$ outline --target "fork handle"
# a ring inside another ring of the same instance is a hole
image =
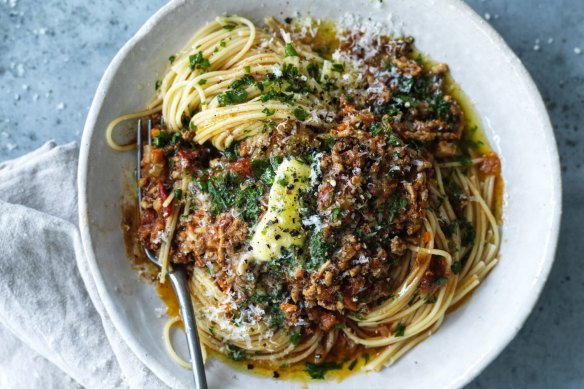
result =
[[[186,272],[181,268],[177,268],[168,274],[176,294],[178,301],[186,335],[189,352],[191,358],[192,368],[196,389],[207,389],[207,385],[205,372],[199,337],[197,330],[195,317],[187,282]]]

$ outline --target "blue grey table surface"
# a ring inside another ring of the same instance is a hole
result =
[[[584,218],[584,112],[584,0],[468,0],[468,4],[493,25],[524,63],[540,89],[552,119],[561,157],[564,198],[564,213],[556,261],[541,298],[522,330],[500,356],[477,378],[470,384],[470,388],[511,388],[528,386],[532,388],[584,388],[584,280],[582,268],[584,245],[582,222]],[[62,143],[79,140],[86,115],[99,80],[106,67],[119,48],[166,1],[108,0],[46,0],[41,2],[20,0],[0,0],[0,161],[16,157],[36,148],[50,138]]]

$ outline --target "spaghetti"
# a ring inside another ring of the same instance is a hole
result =
[[[262,29],[240,16],[220,17],[200,30],[178,54],[169,57],[170,65],[145,111],[115,119],[107,129],[107,141],[115,150],[129,150],[133,145],[117,145],[112,134],[118,123],[146,115],[161,121],[150,133],[155,142],[143,151],[141,186],[144,194],[138,238],[146,248],[157,251],[162,264],[160,283],[171,265],[185,265],[191,273],[190,286],[202,343],[207,351],[225,354],[235,360],[279,370],[301,366],[312,379],[330,377],[332,370],[359,368],[373,372],[400,359],[403,354],[438,330],[448,311],[464,301],[496,265],[500,239],[496,213],[500,183],[499,158],[473,138],[473,130],[458,101],[450,94],[447,65],[431,63],[415,53],[411,38],[392,38],[369,26],[343,26],[336,34],[326,22],[310,18],[282,24],[270,17]],[[165,344],[180,365],[190,366],[173,351],[169,333],[180,318],[172,317],[165,328]],[[356,363],[361,355],[367,355],[363,363]]]

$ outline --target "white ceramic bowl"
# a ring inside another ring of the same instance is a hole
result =
[[[393,365],[379,373],[357,374],[340,383],[339,387],[381,387],[389,384],[395,388],[447,388],[460,387],[467,383],[495,358],[517,333],[537,300],[552,264],[556,246],[561,209],[560,169],[554,135],[539,93],[523,66],[494,30],[461,1],[449,0],[336,1],[215,1],[171,2],[154,15],[118,53],[103,76],[90,110],[83,134],[79,167],[80,226],[85,250],[101,297],[117,329],[133,351],[153,372],[171,387],[188,387],[191,383],[190,373],[176,365],[167,356],[160,336],[164,321],[154,310],[161,305],[151,286],[143,282],[133,273],[125,256],[120,227],[121,220],[120,199],[128,183],[123,173],[132,170],[134,163],[134,153],[118,153],[107,148],[104,135],[107,123],[118,115],[142,109],[154,90],[154,83],[166,65],[167,58],[183,45],[191,35],[207,21],[225,13],[242,15],[257,21],[268,15],[280,17],[295,15],[296,11],[336,19],[350,13],[386,23],[390,13],[395,24],[401,25],[404,32],[415,37],[417,47],[435,60],[449,63],[453,76],[472,101],[482,120],[488,137],[502,160],[506,204],[504,210],[503,241],[498,265],[468,303],[447,317],[441,329]],[[211,387],[229,387],[250,388],[279,386],[299,387],[300,383],[287,383],[234,371],[219,362],[212,361],[207,368]],[[313,386],[325,386],[330,384],[318,383]]]

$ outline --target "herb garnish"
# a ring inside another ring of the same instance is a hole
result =
[[[394,335],[396,337],[400,337],[404,336],[405,332],[406,326],[399,322],[396,326],[396,331]]]
[[[273,167],[271,163],[267,159],[262,158],[258,159],[252,160],[251,164],[252,172],[254,176],[257,180],[261,180],[265,185],[271,186],[274,182],[275,172]]]
[[[406,210],[408,205],[407,199],[399,196],[399,194],[395,193],[390,197],[389,202],[389,210],[388,208],[389,216],[389,222],[393,222],[393,221],[398,215],[402,211]]]
[[[170,133],[164,130],[160,130],[156,135],[153,140],[154,147],[155,146],[161,148],[167,145],[170,141],[171,137]]]
[[[294,56],[298,56],[298,54],[294,47],[291,43],[286,43],[284,53],[286,58],[287,57]]]
[[[239,156],[239,149],[238,151],[239,146],[239,142],[232,142],[229,146],[225,148],[224,153],[224,155],[228,161],[236,161]]]
[[[275,100],[280,101],[284,103],[291,103],[294,99],[294,95],[290,93],[287,93],[270,89],[270,90],[260,96],[260,101],[262,102],[266,102],[271,100]]]
[[[317,64],[310,62],[312,63],[308,64],[307,69],[308,74],[315,79],[319,80],[319,74],[320,72],[319,67]]]
[[[305,121],[308,115],[305,109],[304,108],[299,106],[300,107],[295,108],[293,112],[295,117],[300,121]]]
[[[225,106],[244,102],[248,99],[248,94],[246,90],[241,88],[236,88],[234,89],[230,89],[216,96],[219,102],[219,103]]]
[[[249,74],[246,74],[237,80],[234,80],[230,85],[231,88],[238,88],[242,86],[246,86],[254,84],[255,80],[253,76]]]
[[[330,248],[331,249],[330,245],[324,240],[323,231],[314,231],[310,238],[309,245],[309,252],[310,256],[309,260],[305,263],[305,267],[307,270],[314,271],[318,269],[327,259]]]
[[[245,350],[234,345],[229,344],[228,343],[226,347],[227,349],[227,354],[232,360],[236,361],[240,361],[246,358],[246,354]]]
[[[189,57],[189,66],[192,71],[196,69],[200,69],[204,71],[210,68],[211,64],[210,63],[207,59],[203,57],[203,55],[201,51],[197,52],[199,53],[194,54]]]
[[[330,362],[324,362],[326,363],[318,364],[310,363],[306,363],[305,367],[305,371],[309,374],[312,379],[324,379],[328,371],[334,370],[338,370],[342,369],[342,364],[338,364]]]
[[[262,111],[262,113],[266,114],[266,116],[270,116],[274,115],[275,111],[275,109],[270,111],[271,110],[267,107],[265,107]]]
[[[332,67],[333,71],[340,72],[340,73],[344,72],[345,68],[344,64],[336,63],[337,64],[333,64]]]
[[[382,126],[378,123],[374,123],[369,127],[369,131],[373,136],[377,136],[383,130]]]
[[[222,176],[213,176],[208,179],[200,179],[196,180],[197,185],[203,193],[208,193],[211,198],[211,205],[210,209],[211,213],[216,215],[226,211],[231,208],[235,208],[239,210],[243,219],[248,222],[255,223],[261,211],[261,205],[258,200],[263,194],[263,189],[246,180],[239,174],[231,171]]]
[[[330,219],[331,221],[335,221],[338,220],[339,214],[340,216],[341,208],[338,206],[334,206],[331,210],[331,214]]]
[[[289,339],[290,337],[290,342],[295,346],[299,344],[302,337],[302,334],[299,332],[294,332],[290,334]]]
[[[388,143],[392,146],[398,146],[400,142],[400,139],[392,132],[391,131],[388,135]]]

